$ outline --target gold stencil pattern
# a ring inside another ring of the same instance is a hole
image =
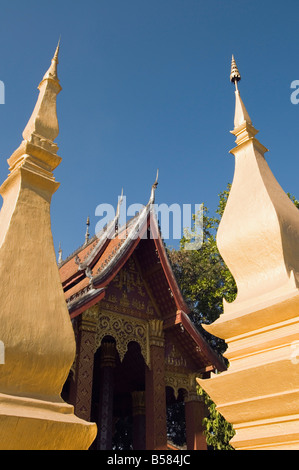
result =
[[[135,319],[125,315],[115,314],[105,311],[101,311],[99,315],[97,332],[96,337],[96,349],[100,347],[103,338],[108,335],[113,337],[116,342],[116,347],[120,357],[121,362],[127,352],[128,344],[133,341],[136,342],[140,345],[142,355],[147,365],[149,365],[148,338],[148,322],[140,319]]]

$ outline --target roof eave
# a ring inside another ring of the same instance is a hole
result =
[[[208,359],[209,363],[213,366],[214,370],[221,372],[226,371],[227,367],[224,360],[222,356],[215,351],[198,331],[195,326],[191,321],[188,315],[183,311],[178,311],[175,324],[178,328],[181,324],[188,333],[199,349],[204,355]]]

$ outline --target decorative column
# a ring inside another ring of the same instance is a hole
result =
[[[112,446],[113,428],[113,400],[114,378],[114,371],[116,364],[116,348],[114,342],[103,342],[101,346],[100,380],[99,414],[98,423],[97,450],[111,450]]]
[[[145,391],[135,391],[131,393],[132,397],[132,404],[133,426],[133,450],[145,450],[146,444],[146,433],[145,428],[146,428],[145,405]]]
[[[207,450],[207,446],[206,439],[204,433],[203,419],[206,415],[207,410],[204,402],[201,396],[198,395],[195,390],[195,392],[189,392],[185,399],[185,409],[186,431],[186,441],[188,450]]]
[[[165,351],[164,342],[163,321],[156,319],[149,321],[149,337],[150,359],[150,369],[146,367],[146,450],[152,450],[167,449],[167,431],[166,408],[165,370]]]
[[[75,363],[75,370],[74,379],[71,383],[70,392],[70,401],[74,406],[76,415],[88,421],[90,420],[91,404],[93,381],[93,375],[94,357],[96,336],[98,316],[98,306],[94,306],[82,313],[78,321],[77,347],[77,351]]]
[[[51,64],[40,84],[37,103],[23,133],[23,141],[9,159],[9,175],[0,188],[0,192],[4,199],[0,214],[0,270],[1,286],[0,309],[0,338],[5,347],[5,362],[0,368],[0,450],[76,450],[89,448],[96,435],[96,425],[82,420],[73,414],[73,406],[62,401],[61,392],[75,357],[75,345],[74,334],[66,304],[58,270],[51,229],[50,207],[52,196],[59,186],[52,173],[62,160],[57,154],[58,147],[54,142],[59,132],[56,110],[56,98],[61,89],[57,75],[58,46]]]

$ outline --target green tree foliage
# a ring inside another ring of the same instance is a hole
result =
[[[298,210],[299,208],[299,201],[294,197],[296,196],[294,196],[289,193],[287,193],[288,196],[297,208]]]
[[[229,443],[235,433],[232,424],[226,421],[222,415],[216,410],[216,406],[215,404],[203,389],[199,387],[198,389],[198,393],[203,396],[206,405],[208,410],[208,416],[204,418],[203,423],[205,428],[205,432],[208,449],[213,450],[234,450],[232,446]]]
[[[191,316],[192,320],[211,344],[215,348],[221,353],[225,352],[226,347],[225,343],[221,340],[210,335],[201,327],[202,323],[208,324],[214,322],[222,312],[223,298],[230,302],[234,300],[236,293],[236,284],[230,272],[226,266],[218,250],[216,242],[216,232],[226,204],[230,188],[229,184],[227,189],[219,195],[219,204],[214,217],[209,216],[208,209],[204,206],[203,213],[203,243],[200,249],[196,250],[184,250],[184,246],[188,240],[186,236],[181,239],[179,250],[170,250],[168,254],[176,277],[184,297],[192,313]]]
[[[203,207],[203,243],[199,250],[184,250],[185,244],[192,237],[192,233],[186,234],[180,242],[180,250],[169,250],[169,257],[178,282],[184,297],[190,309],[193,322],[207,340],[220,354],[227,349],[224,341],[209,334],[202,328],[201,323],[208,324],[214,322],[223,311],[223,297],[229,302],[234,300],[237,291],[235,282],[230,272],[226,266],[218,250],[216,242],[216,233],[226,204],[230,189],[230,184],[227,189],[219,195],[219,204],[214,217],[209,216],[207,207]],[[231,450],[229,443],[234,434],[233,426],[226,421],[216,409],[215,404],[203,390],[199,388],[199,393],[203,396],[209,412],[204,421],[207,443],[210,449],[217,450]]]
[[[168,440],[173,444],[179,448],[185,445],[186,439],[186,429],[184,401],[181,399],[175,402],[168,404],[167,409],[167,432]]]
[[[215,321],[223,311],[223,297],[229,302],[234,301],[237,290],[235,282],[230,272],[226,266],[218,250],[216,242],[216,233],[227,202],[231,185],[228,185],[226,190],[220,193],[218,206],[215,217],[210,217],[207,208],[203,207],[203,244],[199,250],[184,250],[185,245],[192,236],[192,232],[182,238],[179,250],[168,250],[169,257],[178,282],[184,297],[192,313],[191,318],[201,333],[219,353],[223,353],[226,349],[225,341],[208,334],[202,327],[202,323],[209,324]],[[204,390],[199,388],[198,393],[203,396],[209,412],[204,421],[206,437],[209,448],[215,450],[233,450],[229,443],[235,433],[231,424],[227,422],[217,410],[216,406]],[[289,197],[299,210],[299,201],[288,192]],[[180,424],[177,429],[181,430]]]

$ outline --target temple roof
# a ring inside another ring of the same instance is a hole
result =
[[[154,307],[155,315],[163,319],[165,329],[178,338],[184,349],[201,370],[206,371],[216,369],[220,371],[226,368],[223,360],[209,345],[192,323],[188,316],[190,312],[188,306],[184,300],[172,270],[160,232],[157,219],[152,204],[154,199],[153,190],[149,203],[134,217],[118,229],[118,221],[117,216],[99,233],[86,242],[70,256],[59,264],[61,280],[71,318],[75,318],[88,308],[104,299],[106,293],[120,271],[126,264],[130,258],[134,259],[142,279],[151,298]]]

